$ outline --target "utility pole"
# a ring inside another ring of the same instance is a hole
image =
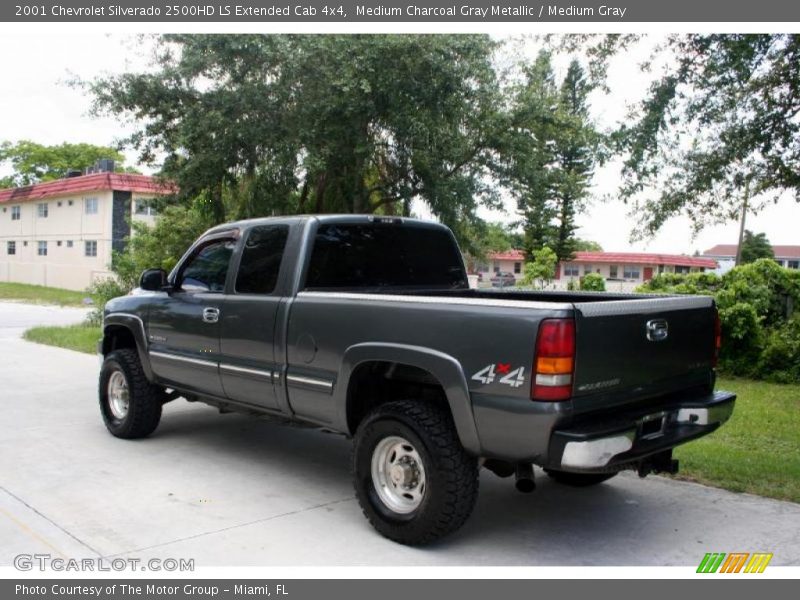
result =
[[[741,261],[741,254],[743,241],[744,237],[746,216],[748,206],[750,191],[750,178],[748,177],[745,182],[744,197],[743,197],[739,236],[736,255],[735,266],[739,266]]]

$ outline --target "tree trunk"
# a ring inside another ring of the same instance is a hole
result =
[[[309,190],[308,181],[308,174],[303,184],[298,204],[298,214],[306,214],[306,204],[308,197]]]

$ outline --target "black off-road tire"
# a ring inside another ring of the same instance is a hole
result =
[[[599,484],[614,477],[619,473],[579,473],[545,469],[548,476],[556,482],[574,487],[587,487]]]
[[[359,425],[353,445],[352,464],[355,491],[364,514],[376,530],[384,536],[401,544],[412,545],[428,544],[459,529],[471,514],[478,496],[478,461],[467,454],[459,441],[451,415],[445,407],[419,401],[396,401],[377,406]],[[399,436],[409,441],[418,452],[425,470],[426,487],[420,505],[411,514],[401,514],[394,511],[381,500],[373,482],[371,467],[373,453],[381,440],[391,436]]]
[[[149,382],[144,373],[137,351],[133,349],[122,349],[111,352],[106,356],[101,369],[99,381],[99,400],[102,417],[107,428],[114,436],[126,439],[142,438],[151,434],[157,427],[161,418],[163,389]],[[109,400],[109,381],[115,372],[121,372],[124,376],[127,384],[129,397],[127,415],[123,418],[119,418],[114,415]]]

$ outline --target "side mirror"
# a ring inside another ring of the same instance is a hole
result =
[[[148,269],[143,272],[140,278],[139,287],[144,290],[149,291],[161,291],[168,286],[167,273],[162,269]]]

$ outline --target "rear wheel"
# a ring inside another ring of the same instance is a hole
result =
[[[123,349],[114,351],[107,355],[101,368],[99,386],[99,399],[102,417],[107,428],[116,437],[130,439],[146,437],[156,429],[161,418],[163,389],[150,383],[146,377],[135,349]]]
[[[397,401],[379,406],[362,421],[357,431],[353,448],[353,466],[355,491],[365,516],[382,535],[399,543],[414,545],[430,543],[460,528],[472,512],[478,493],[478,461],[466,453],[460,443],[450,413],[443,407],[412,401]]]
[[[586,487],[598,484],[613,478],[618,473],[578,473],[554,470],[548,469],[544,470],[550,478],[559,483],[575,487]]]

